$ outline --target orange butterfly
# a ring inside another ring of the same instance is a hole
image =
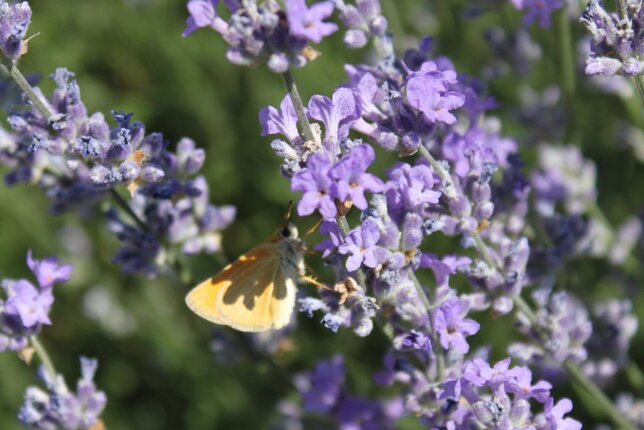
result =
[[[304,242],[298,238],[297,227],[285,221],[284,227],[277,231],[270,239],[243,255],[216,275],[193,288],[185,298],[188,307],[199,316],[214,323],[226,325],[241,331],[250,332],[260,332],[272,329],[280,329],[289,323],[295,303],[296,291],[296,283],[299,278],[328,289],[305,275],[304,256],[306,249]]]

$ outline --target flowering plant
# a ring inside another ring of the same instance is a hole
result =
[[[285,329],[247,336],[222,327],[192,339],[204,330],[180,306],[183,287],[225,264],[222,240],[238,213],[235,205],[211,205],[208,160],[227,156],[216,146],[203,149],[192,138],[167,139],[124,110],[90,113],[81,97],[82,75],[58,67],[50,76],[53,84],[23,75],[17,61],[30,55],[31,4],[0,0],[0,51],[8,82],[4,84],[7,124],[0,135],[0,157],[8,187],[22,184],[46,191],[51,213],[104,224],[117,241],[106,247],[113,256],[103,271],[121,270],[137,283],[125,292],[96,285],[83,293],[84,313],[114,338],[136,339],[147,351],[133,355],[153,365],[175,360],[187,387],[183,397],[227,400],[215,392],[240,388],[194,374],[235,368],[251,358],[250,375],[267,365],[283,385],[267,404],[279,406],[271,418],[276,428],[385,429],[389,428],[574,430],[596,423],[626,429],[643,427],[641,391],[644,384],[632,344],[638,325],[635,285],[641,281],[639,216],[628,216],[615,229],[600,208],[602,164],[586,152],[579,81],[586,79],[593,92],[637,87],[644,102],[640,54],[640,0],[618,0],[615,13],[593,0],[581,11],[574,2],[559,0],[492,1],[418,6],[418,33],[432,32],[421,23],[435,19],[483,29],[490,54],[483,66],[469,67],[447,45],[461,35],[442,30],[434,38],[421,33],[409,44],[397,13],[406,11],[401,5],[377,0],[188,0],[182,45],[225,43],[222,68],[253,67],[240,73],[250,81],[268,70],[263,87],[275,88],[266,106],[255,110],[240,108],[239,123],[254,124],[257,133],[246,132],[234,151],[251,152],[234,165],[235,177],[257,180],[232,198],[250,226],[249,207],[264,208],[251,202],[262,187],[280,187],[280,204],[290,188],[298,224],[320,222],[318,232],[305,239],[318,257],[305,257],[323,289],[299,288],[294,317]],[[51,258],[36,261],[29,252],[27,262],[38,282],[4,279],[0,311],[0,351],[15,351],[28,364],[35,352],[42,365],[37,373],[47,389],[28,387],[17,419],[29,428],[98,429],[106,422],[131,422],[106,408],[107,394],[119,404],[136,390],[123,381],[136,374],[128,359],[107,370],[116,382],[105,379],[105,393],[93,383],[98,361],[81,357],[81,377],[75,393],[69,389],[37,335],[52,321],[53,285],[70,281],[71,267]],[[343,76],[315,95],[294,73],[327,72],[341,44],[350,50],[367,49],[342,66]],[[77,268],[92,265],[91,237],[76,225],[63,248]],[[615,135],[636,149],[642,108],[622,90],[628,132]],[[558,73],[552,72],[538,35],[557,25]],[[193,428],[205,407],[197,406],[189,413],[167,412],[172,426]],[[155,380],[154,373],[141,375],[138,390],[162,386],[177,396],[181,389]],[[537,91],[515,77],[530,75],[535,68],[546,71]],[[245,397],[272,385],[252,376],[242,386]],[[142,411],[139,426],[163,427],[165,423]],[[507,96],[498,85],[512,79],[520,95]],[[589,41],[570,26],[579,20],[590,31]],[[618,285],[624,293],[599,294],[604,284]],[[247,234],[233,224],[232,247]],[[216,182],[217,193],[235,186],[232,180]],[[573,56],[573,37],[579,38],[581,62]],[[306,349],[307,340],[320,338],[324,347]],[[171,299],[168,303],[149,290],[155,286]],[[253,172],[253,156],[269,169]],[[201,423],[226,423],[210,413]],[[245,79],[237,97],[250,96]],[[160,390],[151,389],[144,397],[157,400]],[[227,86],[215,81],[218,92]]]

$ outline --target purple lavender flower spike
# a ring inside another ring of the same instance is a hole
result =
[[[336,182],[335,187],[338,199],[342,202],[351,201],[358,209],[367,210],[368,203],[364,195],[365,191],[376,193],[383,191],[384,185],[382,181],[374,175],[365,172],[375,158],[375,154],[372,147],[366,144],[362,144],[351,149],[349,153],[338,162],[329,172]]]
[[[322,22],[333,14],[334,6],[331,1],[323,1],[315,4],[309,8],[306,4],[306,0],[285,0],[286,12],[287,17],[291,34],[296,37],[316,43],[320,43],[323,38],[332,34],[339,29],[335,23]]]
[[[376,245],[380,237],[380,230],[376,223],[370,220],[366,220],[360,227],[351,231],[347,236],[344,244],[340,245],[338,249],[341,254],[351,254],[346,262],[346,268],[350,271],[356,271],[363,265],[367,267],[374,268],[382,262],[384,250]]]
[[[280,104],[280,111],[272,106],[268,106],[261,109],[259,113],[259,118],[262,128],[262,135],[280,134],[286,137],[292,144],[301,143],[301,138],[297,126],[298,117],[289,94],[287,94]]]
[[[332,166],[331,162],[325,155],[317,153],[312,155],[307,162],[307,168],[296,173],[292,178],[291,187],[293,191],[303,191],[304,193],[298,204],[298,215],[303,216],[312,214],[315,210],[319,210],[320,214],[326,219],[330,219],[336,217],[337,209],[335,205],[331,179],[329,173]]]
[[[511,0],[514,7],[520,10],[527,10],[523,20],[526,25],[529,25],[537,21],[541,28],[548,28],[551,23],[551,17],[554,12],[563,6],[563,0]]]
[[[479,323],[473,320],[463,318],[467,311],[460,300],[455,297],[450,299],[438,307],[434,312],[432,316],[432,321],[435,333],[438,333],[442,347],[447,350],[453,348],[463,354],[468,352],[469,346],[465,338],[478,332],[480,327]]]
[[[71,275],[73,268],[71,264],[59,265],[58,260],[54,257],[49,257],[42,260],[37,260],[33,259],[31,250],[29,250],[27,256],[27,264],[36,277],[41,288],[45,288],[53,286],[56,283],[60,283],[68,281]]]
[[[351,90],[346,88],[339,88],[334,93],[331,100],[325,96],[316,95],[310,98],[308,105],[308,113],[311,118],[322,122],[325,126],[326,138],[335,140],[348,136],[350,126],[359,119],[361,114],[360,106]]]
[[[344,384],[346,370],[343,359],[340,355],[335,355],[332,359],[320,361],[312,372],[298,376],[295,380],[295,384],[302,396],[305,411],[323,414],[327,413],[334,407],[340,396],[341,390]]]
[[[18,415],[19,420],[30,428],[41,429],[63,429],[67,430],[92,428],[97,422],[106,404],[107,400],[105,393],[97,390],[93,380],[97,365],[97,360],[81,357],[81,377],[78,382],[76,392],[70,391],[61,375],[51,375],[41,366],[38,373],[46,386],[47,391],[33,386],[27,388],[22,406]]]

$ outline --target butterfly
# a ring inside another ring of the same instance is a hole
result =
[[[295,303],[297,280],[304,280],[327,288],[305,274],[304,256],[307,250],[304,241],[298,238],[298,229],[286,219],[284,225],[268,240],[252,249],[224,268],[221,272],[197,285],[187,295],[185,300],[188,307],[199,316],[214,323],[225,325],[244,332],[258,332],[282,328],[289,323]]]

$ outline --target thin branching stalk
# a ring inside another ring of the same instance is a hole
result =
[[[29,338],[31,344],[44,367],[51,378],[55,378],[57,373],[52,361],[46,349],[39,340],[37,336],[35,334]]]

